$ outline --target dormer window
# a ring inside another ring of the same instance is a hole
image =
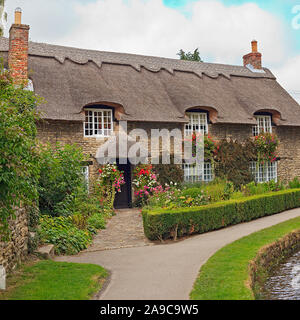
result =
[[[253,136],[257,136],[262,133],[272,133],[272,117],[269,115],[255,115],[255,117],[257,121],[257,125],[253,126]]]
[[[208,120],[207,113],[205,112],[187,112],[187,116],[189,117],[189,123],[185,125],[185,136],[188,136],[194,134],[192,133],[197,133],[208,134]]]
[[[113,134],[113,111],[110,109],[85,109],[84,135],[86,137],[107,137]]]

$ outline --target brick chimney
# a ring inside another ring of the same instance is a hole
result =
[[[258,52],[257,40],[253,40],[251,43],[252,45],[252,52],[244,56],[243,59],[244,65],[245,67],[250,64],[254,69],[262,69],[262,54]]]
[[[14,83],[18,85],[22,84],[26,84],[28,80],[28,50],[29,26],[22,24],[21,20],[22,18],[22,12],[20,8],[15,9],[15,21],[12,25],[9,32],[9,44],[8,63],[10,72],[13,79]]]

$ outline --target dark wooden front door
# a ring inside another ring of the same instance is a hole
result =
[[[114,205],[115,208],[127,208],[132,207],[132,198],[131,171],[131,165],[130,163],[126,164],[119,164],[119,161],[117,161],[118,170],[123,171],[124,175],[125,184],[121,186],[121,192],[117,192],[115,200]]]

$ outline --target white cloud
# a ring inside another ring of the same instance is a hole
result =
[[[189,19],[174,9],[165,7],[161,0],[129,0],[125,2],[121,0],[99,0],[93,3],[83,4],[76,4],[75,9],[78,18],[78,22],[72,33],[61,38],[59,42],[71,45],[102,50],[137,53],[170,57],[176,57],[176,53],[182,48],[186,50],[193,50],[198,46],[203,59],[226,63],[241,63],[242,55],[250,51],[250,42],[255,37],[260,43],[260,47],[269,63],[278,63],[283,57],[285,53],[283,25],[275,16],[261,9],[256,4],[246,4],[238,6],[226,7],[218,1],[199,1],[190,6],[191,14]],[[274,32],[277,38],[274,42]]]
[[[74,7],[79,0],[50,0],[52,1],[44,0],[6,0],[6,4],[5,8],[8,14],[8,21],[5,34],[8,35],[9,28],[14,18],[14,11],[16,7],[21,7],[23,12],[22,22],[31,26],[30,34],[30,38],[34,41],[55,43],[63,34],[70,33],[77,23]]]
[[[242,64],[242,56],[250,51],[250,41],[254,38],[259,41],[259,49],[263,54],[263,65],[269,67],[274,70],[280,82],[290,90],[300,90],[300,87],[296,70],[300,70],[300,56],[289,59],[285,58],[291,55],[291,49],[284,24],[279,18],[251,3],[235,6],[226,7],[217,0],[201,0],[190,5],[186,9],[190,13],[188,18],[175,9],[165,7],[161,0],[46,0],[8,0],[7,9],[11,24],[14,8],[18,6],[22,7],[24,13],[23,22],[31,25],[31,40],[99,50],[115,51],[176,58],[176,54],[181,48],[192,52],[197,46],[204,61],[224,63]]]
[[[299,73],[300,67],[300,55],[298,55],[287,60],[279,67],[272,70],[275,76],[278,76],[278,80],[283,87],[300,103],[300,77]]]

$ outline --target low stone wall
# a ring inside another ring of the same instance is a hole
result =
[[[28,221],[26,209],[22,208],[16,210],[16,219],[11,220],[9,224],[11,232],[10,241],[6,242],[0,242],[0,265],[3,265],[7,273],[13,270],[20,261],[27,255],[28,251]]]
[[[287,235],[281,239],[261,249],[256,257],[250,264],[250,285],[256,299],[262,299],[262,289],[271,272],[281,263],[287,258],[300,250],[300,229]]]

